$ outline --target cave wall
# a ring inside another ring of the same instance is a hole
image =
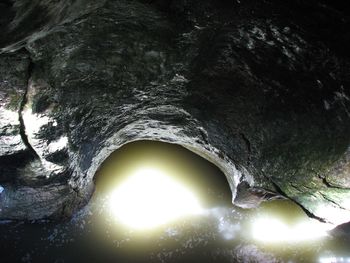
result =
[[[312,216],[324,221],[339,224],[350,221],[349,161],[350,155],[350,129],[349,52],[344,46],[350,40],[346,28],[349,19],[335,10],[315,2],[303,4],[298,1],[207,1],[198,3],[194,1],[62,1],[16,1],[6,7],[10,10],[0,23],[2,27],[0,63],[0,143],[0,185],[5,189],[0,195],[0,219],[21,219],[58,218],[69,216],[88,201],[93,189],[93,178],[97,169],[110,154],[124,144],[136,140],[157,140],[182,145],[216,164],[226,174],[232,190],[234,204],[243,206],[236,190],[240,182],[247,182],[254,189],[274,191],[295,201]]]

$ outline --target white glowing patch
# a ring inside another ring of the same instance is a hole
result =
[[[343,263],[347,262],[350,263],[350,258],[348,257],[321,257],[319,260],[320,263],[330,263],[345,262]]]
[[[110,208],[114,216],[125,225],[135,229],[150,229],[168,223],[173,220],[186,215],[196,214],[200,212],[201,208],[199,203],[195,196],[187,189],[179,183],[164,174],[160,171],[155,169],[146,168],[138,170],[128,178],[111,194],[110,201]]]
[[[19,116],[18,112],[5,109],[0,109],[0,125],[4,125],[3,126],[10,124],[17,123],[15,124],[19,123]]]
[[[59,165],[48,161],[45,158],[45,154],[49,153],[63,149],[66,145],[68,141],[68,137],[63,137],[58,140],[53,142],[49,146],[45,145],[43,141],[37,137],[37,136],[44,125],[46,125],[51,122],[52,124],[57,123],[54,119],[42,114],[33,113],[30,107],[29,108],[28,104],[23,112],[23,118],[25,125],[25,131],[29,142],[35,151],[39,156],[41,160],[42,164],[48,171],[56,173],[60,173],[64,170],[64,166]],[[46,177],[49,178],[50,174],[47,174]]]
[[[64,136],[59,139],[50,143],[48,146],[49,150],[49,152],[54,152],[59,151],[63,149],[67,146],[68,142],[68,137]]]
[[[337,225],[343,224],[344,223],[349,222],[350,218],[350,211],[346,209],[340,209],[339,207],[335,206],[332,204],[324,204],[323,206],[319,205],[315,211],[315,214],[321,217],[326,218],[330,221]],[[349,208],[349,202],[347,205],[346,203],[348,199],[345,200],[341,202],[342,203],[340,204],[346,208]]]
[[[259,241],[270,242],[294,242],[311,240],[327,236],[327,232],[335,226],[328,224],[322,223],[318,221],[310,219],[306,220],[295,225],[291,226],[278,219],[274,218],[269,218],[259,218],[254,221],[252,230],[254,239]]]
[[[39,133],[42,126],[47,125],[48,123],[53,121],[52,118],[49,117],[42,114],[39,114],[33,113],[31,109],[25,109],[23,112],[23,119],[25,123],[26,131],[27,135],[35,135]]]

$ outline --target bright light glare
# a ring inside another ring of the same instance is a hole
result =
[[[327,235],[327,231],[331,229],[333,226],[329,224],[322,223],[312,219],[306,220],[294,226],[290,226],[275,218],[260,218],[255,220],[253,224],[253,235],[254,239],[261,241],[268,242],[290,242],[305,241],[314,239],[322,237]]]
[[[129,177],[111,194],[110,201],[110,207],[112,212],[120,222],[134,229],[150,229],[168,223],[173,220],[186,215],[196,214],[200,212],[201,208],[199,203],[195,196],[187,189],[179,183],[158,170],[149,168],[144,168],[138,170]]]
[[[342,262],[346,263],[345,262],[349,263],[350,262],[350,258],[348,257],[321,257],[319,260],[320,263],[333,263]]]

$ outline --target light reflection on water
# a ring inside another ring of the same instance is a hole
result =
[[[282,200],[266,203],[256,210],[244,210],[232,207],[230,203],[231,195],[225,178],[216,168],[186,150],[176,146],[139,142],[126,147],[110,159],[97,176],[96,191],[90,203],[69,221],[60,223],[41,222],[33,224],[20,222],[14,223],[5,223],[0,225],[0,233],[1,249],[0,262],[141,262],[306,262],[349,262],[350,257],[349,246],[345,240],[328,236],[307,241],[287,242],[267,242],[272,229],[265,229],[266,240],[255,240],[252,229],[258,218],[276,218],[287,225],[292,226],[303,220],[308,220],[300,208],[288,201]],[[108,192],[125,178],[123,174],[137,162],[145,162],[145,155],[150,163],[160,162],[169,170],[180,169],[184,179],[188,185],[201,199],[204,212],[195,216],[181,218],[176,221],[159,227],[151,231],[137,231],[118,223],[108,204]],[[152,150],[139,150],[150,146]],[[176,154],[166,154],[173,149]],[[170,156],[171,162],[165,161]],[[179,161],[172,165],[173,160]],[[193,178],[187,178],[190,173]]]

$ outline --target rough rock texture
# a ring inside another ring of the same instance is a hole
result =
[[[298,1],[281,2],[276,0],[256,1],[132,1],[128,0],[90,1],[21,1],[6,5],[9,11],[1,23],[5,32],[1,38],[0,72],[1,120],[0,124],[1,184],[4,189],[0,196],[0,219],[30,219],[68,216],[88,200],[92,192],[95,172],[104,160],[123,144],[136,140],[157,140],[182,145],[216,164],[227,176],[236,205],[245,206],[246,201],[236,195],[237,186],[244,180],[253,189],[274,191],[295,201],[312,216],[324,221],[339,224],[350,221],[350,181],[349,177],[350,145],[350,76],[349,49],[348,18],[337,11],[313,2],[303,4]],[[28,19],[36,22],[28,25]]]
[[[0,62],[1,81],[0,84],[0,156],[3,157],[18,154],[26,150],[27,147],[21,137],[21,127],[20,114],[24,95],[26,90],[28,74],[27,75],[28,61],[28,57],[24,54],[15,54],[17,55],[3,56]]]

